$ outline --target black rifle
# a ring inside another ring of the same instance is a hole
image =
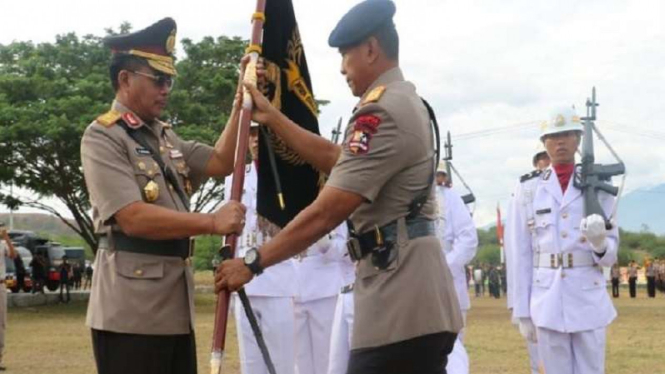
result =
[[[596,101],[596,91],[594,86],[592,93],[592,97],[586,101],[587,113],[586,117],[581,118],[584,122],[584,133],[581,153],[582,155],[581,164],[577,165],[574,182],[574,186],[582,191],[584,198],[584,211],[585,217],[595,214],[602,216],[605,221],[606,229],[612,229],[612,224],[610,218],[605,214],[598,198],[598,192],[603,191],[616,197],[619,193],[619,188],[608,183],[613,176],[625,174],[626,170],[623,162],[619,160],[618,163],[606,165],[596,164],[595,162],[593,136],[594,132],[598,133],[594,122],[596,119],[596,109],[599,105]]]
[[[332,130],[332,134],[331,139],[332,143],[337,144],[339,140],[341,133],[342,117],[340,117],[338,122],[337,127]]]
[[[453,147],[451,139],[451,135],[448,130],[447,137],[445,145],[444,143],[445,154],[444,158],[442,159],[446,161],[446,166],[448,178],[448,185],[452,187],[453,175],[452,171],[458,176],[469,193],[461,197],[465,205],[467,205],[475,202],[476,200],[475,196],[472,191],[464,180],[459,173],[452,163],[453,156],[452,149]]]

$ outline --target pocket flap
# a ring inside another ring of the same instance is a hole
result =
[[[536,287],[545,288],[549,288],[552,284],[555,275],[555,271],[553,270],[538,269],[534,275],[533,284]]]
[[[116,256],[116,272],[123,277],[135,279],[159,279],[164,277],[164,266],[163,262],[157,261],[136,260],[122,257],[124,256]]]

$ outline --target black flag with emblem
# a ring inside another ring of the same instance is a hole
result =
[[[314,98],[304,50],[301,40],[291,0],[270,0],[266,2],[263,47],[263,55],[266,67],[267,92],[264,92],[275,107],[300,126],[319,135],[317,105]],[[314,201],[319,192],[319,172],[305,162],[289,148],[266,127],[261,128],[259,143],[258,195],[257,211],[259,215],[280,227],[284,227],[302,210]],[[280,184],[283,195],[283,207],[280,201],[279,190]],[[274,155],[274,163],[268,157],[271,151]],[[274,180],[277,174],[279,181]],[[266,141],[270,140],[270,147]]]

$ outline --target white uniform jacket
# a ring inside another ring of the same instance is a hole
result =
[[[250,248],[259,248],[263,244],[270,240],[269,234],[260,230],[258,226],[257,203],[258,175],[254,162],[247,165],[244,183],[242,202],[247,207],[245,227],[242,234],[238,239],[237,257],[243,257]],[[248,296],[295,297],[297,292],[296,277],[296,268],[293,260],[287,260],[268,268],[260,275],[256,277],[244,287]],[[228,176],[225,181],[225,199],[229,199],[231,192],[232,176]]]
[[[584,199],[580,190],[573,186],[573,176],[564,195],[556,175],[551,167],[542,173],[520,183],[511,202],[505,239],[513,257],[509,262],[515,268],[511,278],[516,282],[512,290],[513,318],[531,318],[536,326],[566,333],[572,333],[606,327],[617,315],[608,295],[601,267],[610,267],[617,261],[618,230],[616,226],[608,232],[606,253],[601,257],[596,255],[587,239],[583,237],[579,229],[583,214]],[[594,266],[555,267],[534,267],[535,254],[550,259],[552,254],[563,254],[566,258],[570,252],[593,260]],[[606,214],[610,213],[615,198],[601,191],[598,198]]]
[[[344,281],[340,267],[340,256],[346,251],[347,229],[344,223],[330,233],[322,238],[302,253],[294,258],[297,280],[296,302],[302,303],[319,299],[336,296],[344,285]]]
[[[472,219],[470,213],[459,194],[450,188],[436,185],[436,190],[439,209],[439,221],[437,232],[449,267],[453,276],[460,307],[464,311],[470,309],[470,302],[465,267],[474,258],[477,252],[478,242],[477,231]]]

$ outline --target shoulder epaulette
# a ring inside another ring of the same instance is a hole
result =
[[[543,171],[539,170],[535,170],[531,172],[524,175],[520,177],[520,182],[523,183],[527,181],[535,178],[541,175]]]
[[[110,127],[112,126],[121,118],[122,114],[116,110],[115,109],[111,109],[110,111],[104,114],[97,117],[96,121],[100,123],[102,125],[106,127]]]
[[[374,103],[378,102],[385,92],[387,87],[382,85],[375,88],[366,96],[361,105],[365,105],[370,103]]]

